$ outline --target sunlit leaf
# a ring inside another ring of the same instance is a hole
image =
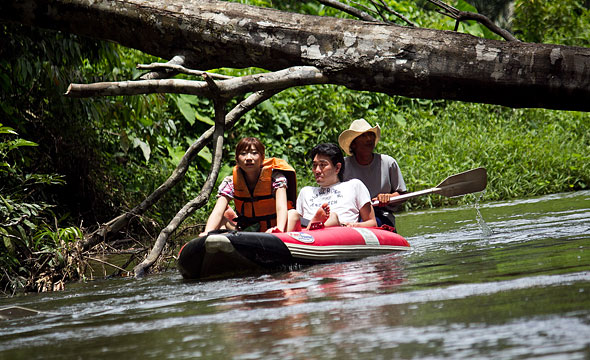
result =
[[[146,161],[146,162],[149,161],[151,153],[151,149],[149,144],[137,138],[133,138],[133,144],[134,148],[136,147],[140,147]]]
[[[199,120],[199,121],[209,125],[213,125],[215,124],[213,120],[209,117],[205,115],[201,115],[201,114],[197,112],[196,115],[197,120]]]
[[[210,163],[212,162],[212,155],[209,149],[210,148],[205,147],[204,146],[198,154],[198,156]]]
[[[188,121],[190,125],[193,125],[195,121],[196,117],[196,113],[195,109],[191,106],[191,104],[186,101],[185,101],[183,97],[177,97],[176,102],[177,106],[184,118]]]
[[[3,126],[2,125],[0,122],[0,134],[9,134],[18,135],[16,131],[13,131],[15,130],[9,127]]]
[[[13,141],[9,147],[9,149],[12,149],[25,146],[29,146],[34,147],[38,146],[38,144],[34,142],[22,139],[18,139],[14,141]]]

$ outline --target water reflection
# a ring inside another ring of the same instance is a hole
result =
[[[403,261],[398,253],[374,257],[356,262],[330,264],[311,267],[301,271],[295,271],[273,275],[271,278],[275,281],[277,289],[273,289],[262,293],[244,294],[224,298],[222,306],[224,310],[263,307],[282,307],[314,301],[351,299],[364,297],[368,293],[394,292],[397,287],[405,282]]]
[[[62,293],[42,294],[0,300],[0,308],[19,306],[43,312],[37,315],[0,320],[0,358],[205,358],[264,359],[405,358],[590,358],[590,204],[590,191],[572,194],[481,205],[479,211],[493,233],[487,235],[479,228],[474,208],[454,208],[403,214],[399,218],[399,231],[408,238],[413,250],[404,253],[373,257],[359,261],[310,267],[291,272],[207,282],[184,282],[177,272],[164,273],[138,280],[124,279],[73,284]]]
[[[291,344],[290,339],[300,339],[313,337],[319,326],[322,332],[338,332],[355,326],[366,327],[374,323],[375,317],[362,312],[355,315],[342,312],[339,308],[344,301],[351,299],[363,299],[367,294],[392,293],[406,281],[401,257],[391,254],[352,263],[340,263],[308,268],[303,270],[269,276],[273,283],[273,288],[263,292],[231,296],[221,299],[215,304],[216,310],[221,312],[234,311],[253,311],[278,307],[283,315],[278,319],[263,318],[252,322],[229,322],[219,325],[224,335],[224,341],[230,343],[239,342],[241,347],[233,349],[232,357],[251,356],[253,350],[261,340],[270,343]],[[330,318],[328,322],[318,319],[318,313],[327,313]],[[281,358],[288,358],[289,353],[296,354],[292,350],[280,352]],[[334,305],[332,309],[325,308],[329,304]]]

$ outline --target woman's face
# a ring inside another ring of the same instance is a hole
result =
[[[237,156],[237,164],[241,169],[247,173],[256,171],[260,171],[261,165],[262,167],[263,158],[262,154],[253,146],[251,146],[241,151]]]

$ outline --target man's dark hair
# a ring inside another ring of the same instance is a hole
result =
[[[335,144],[331,143],[322,143],[317,145],[312,149],[311,154],[312,162],[316,155],[320,154],[329,157],[331,161],[333,166],[335,166],[339,163],[342,165],[338,174],[339,181],[343,181],[343,176],[345,167],[344,158],[341,150],[339,146]]]

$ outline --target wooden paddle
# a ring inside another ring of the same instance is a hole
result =
[[[447,177],[446,179],[435,187],[419,191],[408,193],[391,198],[389,202],[391,204],[401,202],[411,198],[434,193],[449,197],[459,196],[484,190],[487,184],[487,173],[485,168],[478,168],[467,171]],[[376,201],[371,204],[376,205],[380,203]]]

